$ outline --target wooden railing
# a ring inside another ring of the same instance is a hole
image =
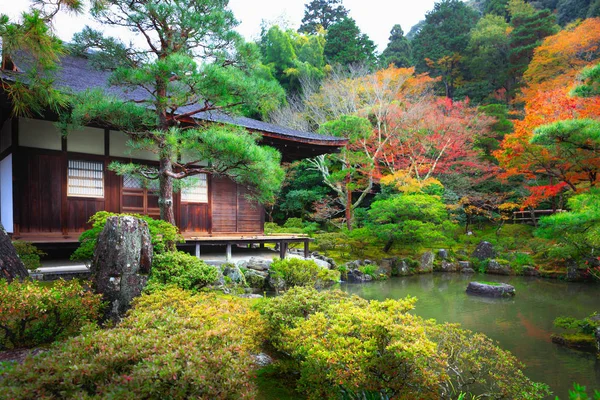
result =
[[[512,221],[516,224],[531,224],[536,225],[540,218],[540,217],[545,216],[552,215],[558,213],[565,212],[566,210],[559,209],[555,210],[533,210],[517,211],[513,212],[513,217]]]

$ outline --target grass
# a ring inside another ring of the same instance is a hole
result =
[[[493,286],[497,286],[498,287],[504,285],[501,283],[496,282],[482,281],[477,281],[477,283]]]

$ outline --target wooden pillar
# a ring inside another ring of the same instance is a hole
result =
[[[196,242],[195,247],[195,255],[199,260],[200,258],[200,254],[201,256],[200,249],[200,243],[198,242]]]
[[[307,259],[309,258],[309,242],[310,241],[306,240],[304,242],[304,258]]]
[[[232,257],[232,247],[231,243],[228,243],[226,247],[226,261],[229,262],[231,261]]]
[[[285,259],[287,251],[288,245],[288,243],[284,241],[281,241],[280,244],[280,257],[282,260]]]

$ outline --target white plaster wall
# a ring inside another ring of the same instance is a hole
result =
[[[11,128],[12,124],[11,119],[7,119],[3,125],[0,129],[0,152],[1,152],[5,150],[11,145],[12,137],[11,132]]]
[[[122,157],[146,160],[158,161],[157,155],[149,151],[132,151],[130,147],[127,145],[128,139],[127,135],[121,132],[117,131],[110,131],[110,140],[109,148],[110,156],[117,157]]]
[[[30,147],[54,150],[61,150],[61,132],[54,126],[53,122],[26,118],[20,118],[19,123],[19,146]]]
[[[84,129],[71,131],[67,136],[67,151],[89,154],[104,155],[104,130],[102,129],[87,127],[82,128]]]
[[[12,233],[13,231],[13,191],[12,168],[12,154],[10,154],[1,161],[0,162],[0,221],[7,232]]]
[[[182,151],[181,156],[181,162],[183,163],[187,163],[193,161],[194,161],[198,158],[194,156],[193,152],[186,151]],[[205,161],[201,161],[196,165],[202,166],[206,166],[209,164]]]

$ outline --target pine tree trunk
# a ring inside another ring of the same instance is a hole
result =
[[[160,162],[160,176],[159,180],[160,186],[159,203],[161,219],[175,225],[173,197],[173,179],[164,172],[172,170],[172,164],[170,158],[165,157],[161,157]]]
[[[0,279],[7,279],[9,282],[16,278],[17,279],[22,280],[28,277],[29,275],[21,260],[18,256],[9,236],[4,229],[2,225],[0,225]]]
[[[346,202],[346,208],[345,213],[347,229],[352,231],[352,192],[349,187],[349,185],[350,177],[347,177],[346,182],[346,193],[347,197]]]

